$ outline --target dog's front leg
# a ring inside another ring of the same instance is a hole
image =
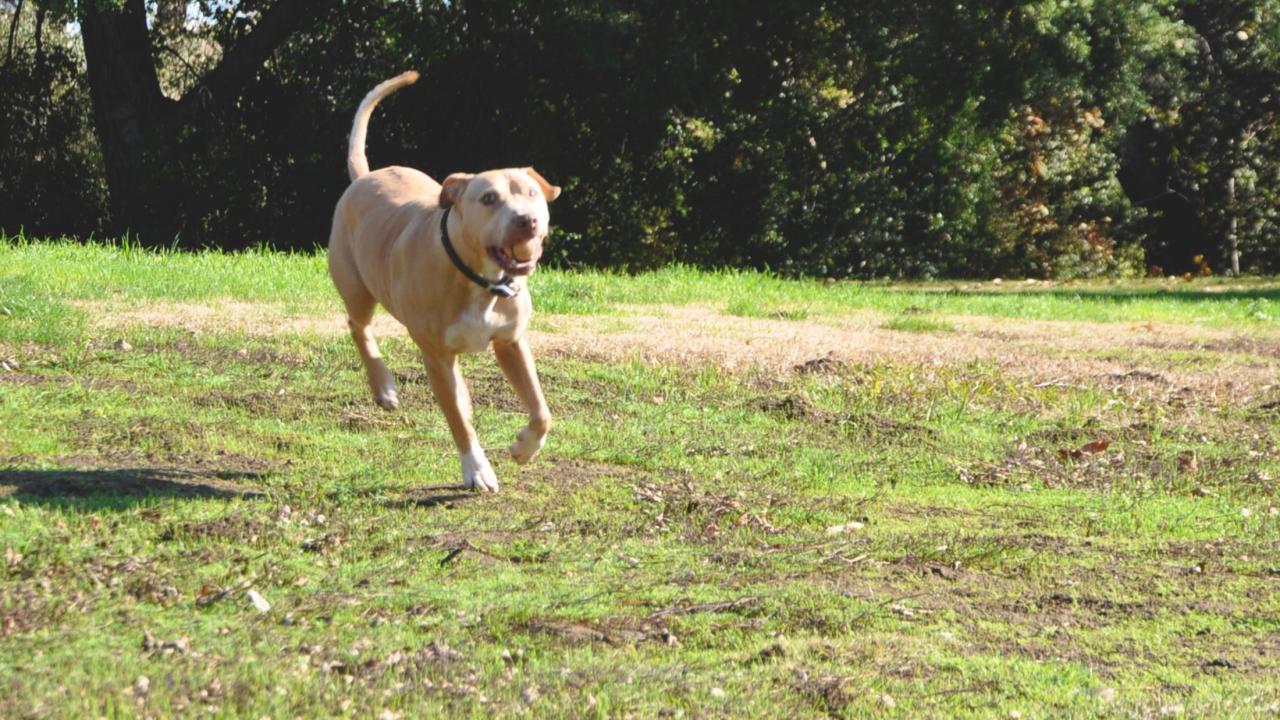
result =
[[[511,456],[518,464],[528,463],[542,448],[551,425],[551,415],[542,392],[531,352],[524,338],[508,343],[494,341],[494,350],[497,361],[529,414],[528,425],[520,431],[510,449]]]
[[[476,437],[471,421],[472,407],[469,392],[460,371],[456,354],[423,347],[423,356],[435,397],[444,414],[460,456],[463,486],[469,489],[497,492],[499,488],[497,478]]]

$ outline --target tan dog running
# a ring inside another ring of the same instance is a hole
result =
[[[376,302],[402,323],[421,350],[434,394],[446,418],[460,456],[463,487],[497,492],[499,484],[471,425],[471,399],[457,362],[459,353],[480,351],[492,343],[497,361],[528,412],[528,425],[518,433],[509,453],[517,463],[527,463],[541,450],[552,421],[524,334],[533,308],[524,278],[535,270],[549,226],[548,204],[561,193],[530,167],[448,175],[442,185],[418,170],[393,166],[370,173],[364,149],[369,116],[380,99],[418,80],[417,72],[407,72],[375,87],[357,109],[349,143],[348,168],[352,183],[337,203],[327,257],[331,276],[346,306],[350,331],[361,357],[375,401],[387,410],[399,407],[395,383],[368,328]]]

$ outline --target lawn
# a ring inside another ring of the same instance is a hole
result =
[[[402,410],[384,413],[369,398],[320,255],[181,253],[5,238],[0,252],[0,717],[488,717],[1277,717],[1280,709],[1280,284],[1273,280],[884,283],[798,281],[758,273],[674,268],[641,275],[543,270],[533,277],[535,354],[556,425],[541,457],[520,469],[501,455],[524,419],[490,356],[467,358],[478,430],[504,486],[497,496],[460,491],[457,459],[410,342],[383,320],[383,347],[400,381]]]

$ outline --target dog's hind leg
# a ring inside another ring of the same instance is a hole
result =
[[[376,302],[373,296],[355,274],[350,265],[335,262],[331,254],[330,269],[334,282],[346,306],[348,327],[359,353],[374,400],[384,409],[395,410],[399,404],[394,377],[383,361],[379,347],[369,328]]]

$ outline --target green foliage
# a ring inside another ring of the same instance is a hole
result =
[[[677,261],[708,267],[746,266],[793,274],[866,277],[1021,276],[1065,278],[1226,268],[1233,220],[1246,271],[1280,268],[1280,0],[1012,1],[957,5],[879,0],[849,4],[788,0],[748,7],[724,0],[678,5],[647,0],[510,3],[379,0],[340,4],[317,25],[289,36],[247,87],[184,123],[163,162],[183,180],[178,198],[181,246],[310,248],[325,243],[331,206],[344,187],[343,144],[355,104],[375,82],[413,66],[425,71],[422,82],[388,101],[373,121],[369,152],[373,165],[410,164],[434,175],[532,163],[567,190],[552,212],[558,229],[548,250],[551,262],[642,270]],[[48,191],[22,193],[23,203],[0,212],[3,229],[82,233],[102,225],[105,190],[88,129],[88,98],[77,54],[33,56],[28,23],[19,25],[20,54],[2,70],[19,106],[60,118],[56,132],[12,128],[23,141],[4,149],[6,165],[42,167]],[[270,2],[242,3],[240,13],[208,0],[187,27],[151,30],[161,82],[171,95],[187,91],[248,33]],[[35,72],[41,64],[63,68],[57,76]],[[59,150],[60,165],[35,159]]]
[[[105,210],[106,192],[89,110],[88,87],[82,71],[83,58],[74,39],[67,34],[57,15],[27,8],[14,26],[11,13],[0,12],[0,42],[8,42],[8,31],[13,33],[12,53],[7,51],[0,66],[0,139],[0,227],[12,233],[25,228],[52,235],[88,235],[99,227],[98,219]]]

